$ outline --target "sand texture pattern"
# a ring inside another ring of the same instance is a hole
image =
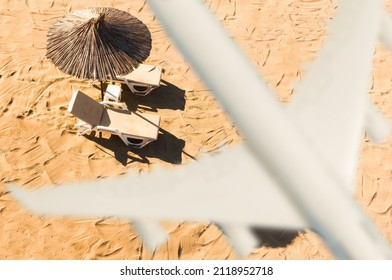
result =
[[[131,224],[126,221],[113,219],[79,219],[41,217],[29,213],[5,191],[5,183],[11,183],[28,188],[98,179],[126,174],[130,170],[147,173],[157,168],[170,168],[195,161],[204,154],[219,150],[222,146],[239,144],[243,139],[205,85],[195,74],[167,36],[144,0],[82,1],[42,0],[0,0],[0,7],[0,115],[0,259],[238,259],[227,238],[214,223],[207,224],[165,221],[160,223],[169,234],[168,241],[152,253],[143,247],[141,240]],[[78,88],[95,99],[100,100],[99,84],[64,74],[46,57],[46,34],[51,25],[69,12],[92,6],[113,7],[130,13],[146,24],[152,35],[152,49],[146,64],[159,65],[165,69],[161,86],[146,97],[136,97],[127,91],[123,92],[124,101],[131,110],[161,115],[161,130],[158,140],[139,150],[126,147],[117,136],[77,136],[75,126],[76,119],[66,111],[72,94]],[[260,0],[206,0],[206,4],[228,30],[252,61],[282,102],[289,102],[295,85],[302,79],[308,65],[316,56],[326,37],[326,27],[333,17],[338,3],[334,0],[284,0],[280,1]],[[355,189],[355,196],[368,212],[388,240],[392,240],[392,144],[392,138],[377,146],[364,138]],[[250,253],[248,259],[329,259],[334,258],[319,237],[310,231],[296,232],[263,230],[255,230],[263,238],[264,244]],[[374,57],[373,82],[369,92],[379,109],[392,121],[392,53],[379,44]],[[224,67],[231,67],[229,60]]]

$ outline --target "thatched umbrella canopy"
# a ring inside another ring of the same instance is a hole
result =
[[[47,56],[61,71],[79,78],[97,80],[101,81],[101,91],[102,89],[102,81],[110,80],[118,75],[125,75],[133,70],[149,56],[151,48],[151,35],[145,24],[135,17],[126,12],[113,8],[98,7],[78,10],[65,16],[55,23],[48,31]]]

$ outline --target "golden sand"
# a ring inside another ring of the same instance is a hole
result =
[[[0,39],[0,259],[238,259],[227,238],[214,224],[162,222],[170,238],[153,253],[146,251],[132,225],[123,220],[85,220],[43,217],[30,214],[5,191],[4,183],[12,183],[29,188],[103,178],[126,173],[130,169],[145,173],[158,166],[168,167],[191,162],[204,153],[213,152],[223,146],[242,142],[239,133],[223,112],[211,93],[193,72],[162,29],[144,0],[119,1],[2,0],[0,4],[0,23],[2,29]],[[75,118],[66,111],[73,91],[80,89],[96,99],[100,98],[99,84],[93,84],[62,73],[46,57],[46,31],[57,19],[72,11],[92,6],[110,6],[129,12],[144,22],[152,33],[153,44],[151,54],[146,63],[161,66],[165,69],[163,84],[148,97],[134,97],[128,92],[123,93],[126,102],[133,109],[160,114],[162,132],[158,140],[140,151],[124,146],[119,137],[82,137],[76,135]],[[253,62],[282,102],[289,101],[295,84],[305,74],[307,64],[314,59],[326,36],[326,27],[334,15],[337,1],[317,0],[250,1],[246,0],[207,0],[206,3]],[[388,239],[392,239],[391,211],[392,199],[392,143],[390,138],[385,144],[376,146],[365,139],[363,143],[355,195]],[[265,246],[256,249],[249,255],[248,259],[329,259],[333,257],[318,236],[311,232],[261,231]],[[380,110],[392,120],[392,54],[379,44],[374,59],[373,83],[370,93]]]

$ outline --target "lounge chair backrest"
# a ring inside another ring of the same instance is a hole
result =
[[[68,111],[76,117],[89,124],[93,126],[99,125],[101,120],[102,115],[104,110],[104,106],[87,95],[80,91],[76,91],[73,95],[69,104]]]

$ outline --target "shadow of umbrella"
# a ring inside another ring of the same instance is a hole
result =
[[[149,56],[151,49],[151,35],[145,24],[135,17],[126,12],[114,8],[98,7],[74,11],[62,18],[49,28],[47,36],[47,58],[51,60],[61,71],[79,78],[97,80],[101,81],[101,93],[103,98],[102,82],[114,78],[118,75],[125,75],[132,71]]]

